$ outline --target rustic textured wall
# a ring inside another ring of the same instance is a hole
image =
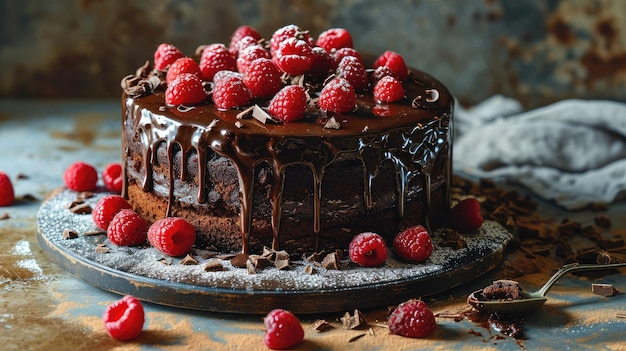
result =
[[[190,0],[185,1],[73,0],[42,1],[32,0],[2,0],[0,6],[0,97],[118,97],[120,78],[142,64],[160,42],[170,42],[190,54],[199,44],[228,41],[231,33],[239,24],[250,24],[267,36],[284,24],[295,23],[316,35],[330,27],[345,27],[353,33],[357,50],[379,53],[387,48],[403,53],[410,65],[430,72],[444,82],[462,102],[474,103],[498,92],[521,99],[528,106],[536,106],[567,97],[626,99],[626,1],[600,0],[411,0],[395,1],[359,0],[344,1],[334,0],[287,1],[263,0],[212,1]]]

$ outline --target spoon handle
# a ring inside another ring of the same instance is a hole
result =
[[[612,268],[621,267],[626,267],[626,262],[622,263],[606,264],[580,264],[576,263],[570,264],[564,266],[560,269],[538,290],[536,294],[544,297],[545,295],[556,282],[559,279],[566,274],[573,271],[586,270],[595,270]]]

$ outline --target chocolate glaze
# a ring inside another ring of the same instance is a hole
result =
[[[269,123],[264,124],[254,119],[237,119],[240,110],[220,111],[210,103],[199,105],[184,112],[174,107],[165,107],[163,92],[157,91],[147,96],[132,98],[123,93],[122,100],[124,123],[132,123],[124,128],[131,128],[143,147],[142,189],[147,193],[153,188],[152,169],[156,161],[158,145],[165,142],[169,168],[169,190],[167,211],[163,216],[170,216],[174,199],[175,162],[180,164],[179,178],[185,181],[187,173],[187,157],[194,149],[197,154],[198,204],[207,202],[206,167],[207,159],[218,154],[231,160],[237,169],[240,194],[241,251],[248,255],[254,208],[252,198],[256,166],[266,162],[271,168],[272,175],[271,194],[271,222],[273,234],[272,248],[277,249],[280,231],[281,203],[286,168],[293,165],[303,165],[309,168],[313,176],[313,229],[316,235],[320,233],[321,199],[325,168],[341,159],[356,158],[362,162],[364,183],[363,196],[365,209],[372,209],[372,183],[384,161],[391,161],[396,170],[397,206],[400,217],[404,216],[410,181],[417,177],[422,177],[424,210],[428,215],[431,192],[431,174],[436,160],[440,155],[445,161],[444,207],[448,208],[448,193],[451,171],[452,116],[453,102],[449,93],[443,85],[427,74],[413,70],[408,80],[403,83],[407,98],[397,103],[380,105],[375,103],[370,93],[358,94],[356,110],[348,114],[327,114],[314,107],[309,108],[304,120],[285,124]],[[124,132],[123,145],[123,196],[127,196],[129,179],[127,159],[130,154],[129,140]],[[341,125],[341,129],[324,129],[325,122],[333,116]],[[265,107],[268,101],[252,101]],[[180,160],[173,160],[178,153]]]

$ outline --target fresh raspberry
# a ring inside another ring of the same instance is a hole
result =
[[[91,165],[84,162],[78,161],[69,166],[64,173],[64,180],[67,187],[72,190],[80,192],[81,191],[87,191],[95,189],[98,179],[98,174],[95,168]]]
[[[398,256],[406,260],[414,262],[420,262],[428,258],[431,254],[433,250],[433,246],[431,238],[426,229],[420,225],[411,227],[403,231],[396,236],[394,240],[394,250]]]
[[[193,225],[181,218],[175,217],[168,217],[155,222],[148,228],[148,239],[152,246],[164,254],[175,257],[185,255],[191,250],[196,238],[196,233]]]
[[[260,58],[264,58],[271,59],[270,53],[264,48],[260,45],[252,45],[240,51],[239,55],[236,61],[238,71],[243,74],[246,74],[249,67],[253,61]]]
[[[122,175],[122,168],[120,163],[113,163],[106,166],[102,173],[102,177],[105,187],[112,192],[119,194],[121,194],[123,182]]]
[[[414,338],[422,338],[432,333],[436,327],[436,323],[434,315],[423,301],[415,299],[411,299],[398,305],[389,317],[388,322],[390,332],[397,335]]]
[[[331,56],[332,56],[335,62],[335,66],[339,66],[338,65],[344,57],[349,56],[356,57],[362,64],[364,63],[361,54],[356,50],[352,48],[346,48],[348,47],[344,48],[341,48],[335,51],[331,52]]]
[[[184,57],[184,54],[176,47],[170,44],[162,43],[158,47],[154,54],[154,68],[157,70],[164,70],[178,59]]]
[[[145,243],[147,232],[147,223],[142,217],[131,209],[121,209],[113,218],[110,222],[107,229],[107,236],[110,241],[119,246],[133,246]]]
[[[212,94],[213,101],[216,107],[221,110],[227,110],[231,108],[243,106],[247,105],[250,101],[252,97],[252,93],[249,89],[237,75],[230,76],[226,76],[215,83]]]
[[[321,33],[318,38],[316,42],[317,46],[321,47],[328,52],[330,52],[334,49],[338,49],[346,47],[351,48],[353,47],[353,43],[352,38],[350,34],[346,29],[342,28],[331,28]]]
[[[373,72],[369,75],[369,79],[371,83],[375,84],[381,79],[386,76],[390,76],[396,78],[393,72],[389,67],[385,66],[380,66],[376,68],[375,68]]]
[[[467,233],[478,229],[482,226],[483,220],[480,202],[474,198],[466,198],[453,207],[448,215],[448,226],[453,229]]]
[[[205,48],[202,52],[200,62],[200,68],[203,80],[212,81],[216,73],[222,70],[229,70],[233,71],[236,70],[236,59],[228,50],[224,44],[213,44]]]
[[[270,97],[280,90],[283,85],[280,71],[275,66],[271,59],[267,58],[259,58],[252,62],[247,71],[243,79],[244,84],[248,87],[254,97]]]
[[[229,46],[229,50],[231,54],[236,55],[239,53],[240,49],[238,45],[241,40],[246,37],[251,37],[257,42],[262,39],[262,35],[254,28],[247,25],[242,25],[235,30],[232,35]]]
[[[298,318],[290,312],[282,309],[275,309],[270,311],[264,319],[264,323],[266,328],[266,332],[264,336],[264,342],[267,347],[274,350],[280,350],[287,349],[302,342],[304,338],[304,331]]]
[[[342,78],[346,79],[356,90],[361,90],[367,88],[368,84],[368,79],[367,74],[363,65],[356,57],[351,56],[347,56],[342,59],[339,64],[336,71],[336,76]]]
[[[276,67],[282,71],[294,76],[302,74],[309,70],[313,62],[313,56],[312,47],[304,41],[294,38],[290,38],[283,41],[277,49],[273,58]]]
[[[175,106],[183,104],[195,104],[203,102],[206,98],[206,94],[201,79],[195,75],[190,73],[182,73],[170,84],[168,86],[165,92],[165,103],[169,106]]]
[[[257,40],[250,36],[246,36],[239,41],[233,49],[237,49],[237,51],[233,54],[231,49],[229,47],[229,49],[235,58],[238,58],[242,51],[251,46],[260,46],[262,47]]]
[[[388,66],[394,73],[395,77],[401,81],[407,80],[408,76],[408,70],[404,60],[402,56],[396,52],[390,51],[385,51],[382,55],[378,57],[374,64],[374,68],[381,66]]]
[[[130,340],[136,338],[141,334],[145,320],[145,316],[143,307],[140,301],[133,296],[127,295],[123,298],[108,305],[102,317],[106,329],[110,336],[118,340]]]
[[[303,87],[295,85],[289,85],[280,90],[272,99],[270,102],[268,110],[273,115],[284,122],[290,122],[302,119],[303,118],[307,108],[307,98],[305,90]]]
[[[356,102],[356,94],[353,88],[348,81],[342,78],[335,78],[325,85],[320,93],[318,104],[321,109],[337,113],[347,113],[354,110]]]
[[[356,235],[349,244],[349,256],[352,261],[364,267],[372,267],[379,266],[384,263],[388,255],[388,251],[383,238],[378,234],[370,232],[366,232]]]
[[[241,73],[233,71],[225,70],[222,71],[220,71],[215,74],[213,80],[214,84],[217,84],[226,79],[235,78],[239,80],[243,80],[245,76]]]
[[[322,82],[335,70],[336,66],[334,60],[330,54],[320,47],[312,47],[313,57],[313,61],[311,67],[307,73],[314,82]]]
[[[272,56],[275,56],[278,49],[281,43],[285,40],[290,38],[294,38],[303,40],[307,43],[312,47],[314,46],[313,40],[308,33],[309,32],[304,31],[297,26],[292,24],[291,24],[278,29],[274,32],[270,40],[270,51]]]
[[[169,86],[175,79],[179,75],[183,73],[189,73],[195,75],[199,77],[201,76],[200,68],[196,61],[191,58],[187,57],[183,57],[178,59],[170,65],[166,75],[166,82]]]
[[[6,173],[0,172],[0,206],[9,206],[13,204],[14,200],[14,191],[13,186],[10,179]]]
[[[102,229],[107,230],[110,223],[117,213],[124,209],[133,209],[129,202],[122,197],[118,195],[109,195],[102,198],[97,202],[92,211],[92,217],[94,222],[98,227]]]
[[[405,91],[400,81],[391,76],[385,76],[376,83],[373,90],[373,95],[375,100],[379,102],[388,103],[395,102],[400,100],[404,97]]]

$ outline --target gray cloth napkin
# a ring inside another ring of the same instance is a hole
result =
[[[455,114],[454,171],[459,174],[521,184],[543,198],[551,200],[568,209],[580,209],[594,202],[609,203],[626,195],[626,104],[614,101],[594,100],[564,100],[545,107],[523,112],[519,101],[501,96],[494,96],[471,108],[465,109],[457,104]]]

